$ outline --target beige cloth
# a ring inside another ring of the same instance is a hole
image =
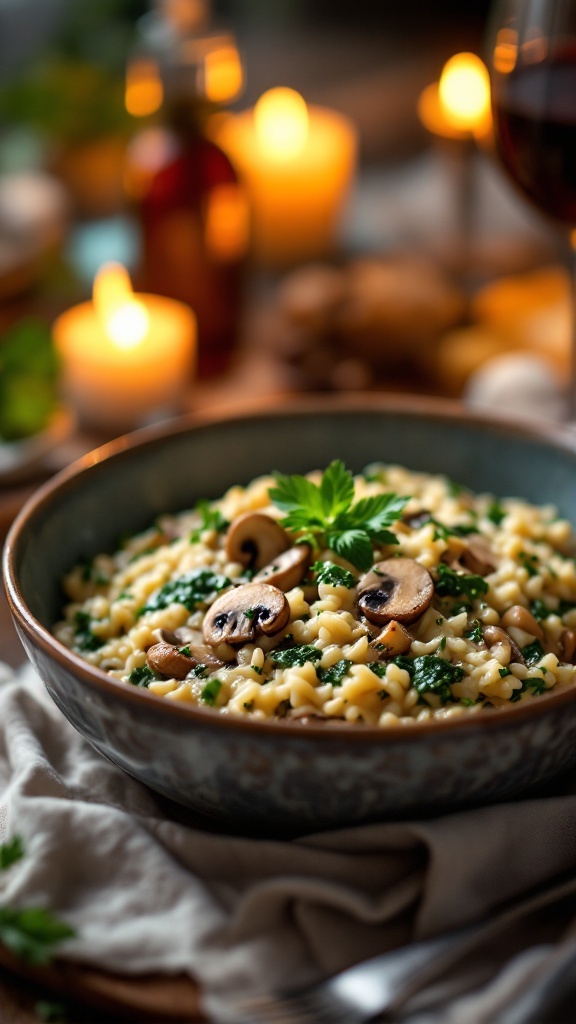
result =
[[[78,936],[61,947],[60,956],[121,973],[187,972],[202,984],[208,1012],[217,1020],[236,1022],[234,1001],[237,995],[314,980],[399,945],[500,913],[505,906],[516,906],[537,888],[564,883],[568,892],[576,888],[576,777],[557,779],[547,792],[507,804],[471,810],[430,820],[378,824],[310,835],[290,842],[232,836],[216,831],[148,790],[97,754],[63,718],[30,668],[15,676],[0,668],[0,842],[18,833],[25,842],[26,857],[0,876],[0,905],[45,904],[74,927]],[[433,1004],[442,1007],[440,1020],[453,1024],[497,1021],[503,1006],[518,1006],[529,980],[571,949],[572,937],[564,933],[576,910],[567,898],[546,914],[521,916],[519,926],[503,931],[501,925],[439,983],[413,995],[397,1015],[430,1022]],[[506,1024],[523,1024],[530,1016],[506,1019]]]

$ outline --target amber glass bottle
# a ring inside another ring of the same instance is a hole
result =
[[[240,324],[245,264],[248,248],[248,216],[246,199],[233,166],[220,148],[207,135],[207,125],[219,105],[238,89],[242,71],[232,38],[219,35],[181,36],[173,32],[158,51],[156,59],[162,103],[158,123],[142,130],[133,140],[129,150],[126,173],[127,189],[135,203],[142,235],[142,261],[137,278],[138,288],[187,302],[196,314],[198,325],[198,374],[205,377],[225,371],[236,346]]]

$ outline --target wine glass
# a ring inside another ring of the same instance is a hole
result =
[[[560,227],[569,247],[573,299],[571,369],[567,406],[569,420],[576,420],[576,0],[501,0],[495,6],[491,24],[489,61],[491,78],[495,142],[498,155],[508,173],[528,198]]]

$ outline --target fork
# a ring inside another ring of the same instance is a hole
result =
[[[468,947],[487,926],[486,921],[473,926],[446,933],[428,940],[421,941],[372,958],[342,972],[323,982],[296,990],[255,996],[242,1002],[237,1008],[237,1024],[365,1024],[376,1016],[393,1008],[394,1004],[413,989],[416,978],[418,987],[431,980],[444,969],[467,952]]]

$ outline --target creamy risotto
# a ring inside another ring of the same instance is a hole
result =
[[[211,707],[219,713],[262,719],[363,723],[385,727],[494,709],[535,698],[551,689],[573,686],[576,678],[576,569],[573,531],[551,505],[536,507],[521,500],[474,494],[443,477],[413,472],[398,466],[373,465],[355,478],[337,461],[321,474],[259,478],[246,487],[232,487],[220,500],[199,502],[195,509],[162,517],[146,531],[126,539],[115,554],[102,554],[70,571],[63,584],[69,601],[54,633],[66,646],[117,679],[173,701]]]

